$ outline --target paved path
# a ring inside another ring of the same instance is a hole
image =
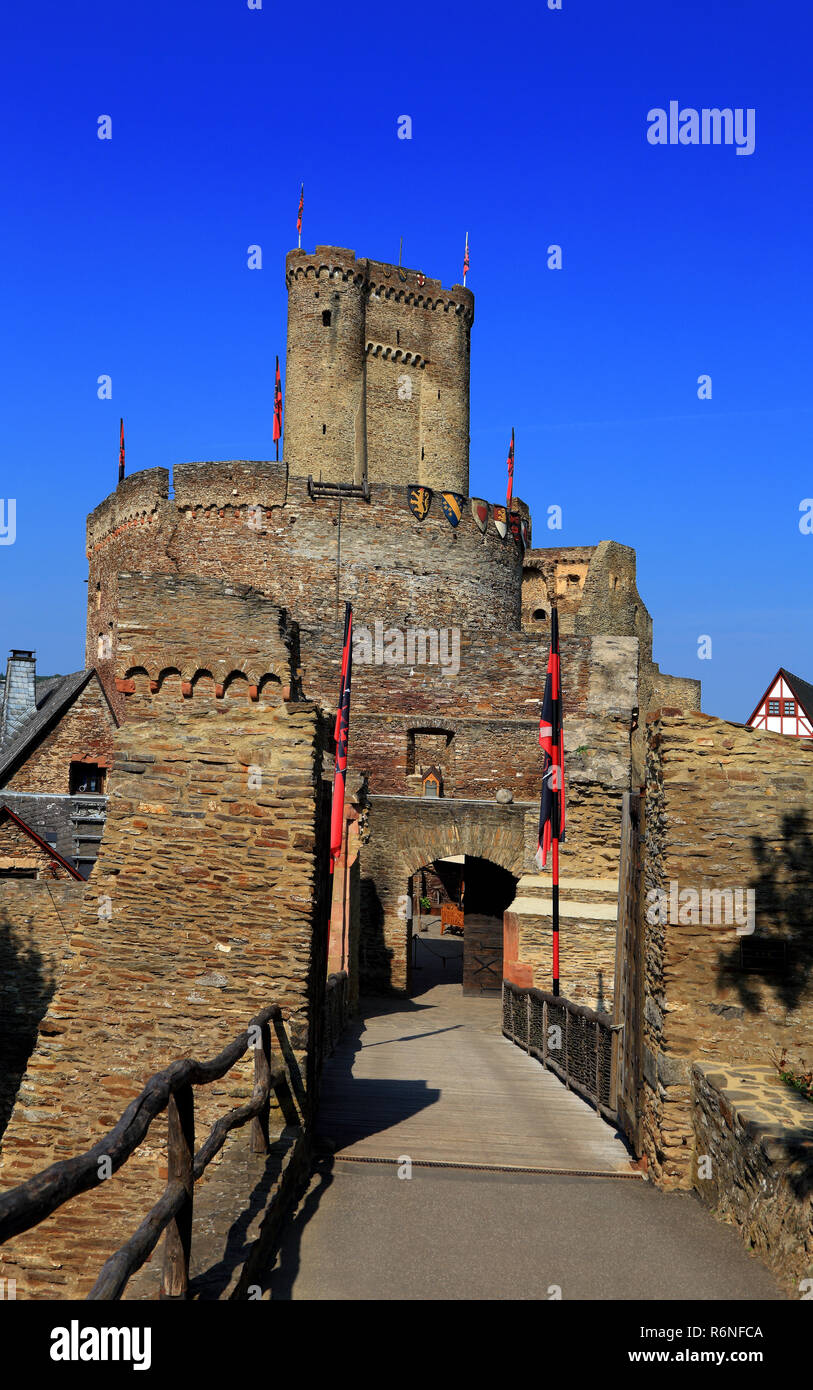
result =
[[[448,966],[439,964],[436,939],[419,948],[425,991],[409,1001],[366,1001],[365,1015],[326,1066],[318,1129],[326,1144],[308,1191],[289,1227],[269,1281],[272,1298],[280,1300],[562,1299],[777,1299],[783,1296],[766,1268],[746,1253],[736,1232],[717,1223],[690,1194],[664,1194],[631,1172],[628,1152],[611,1127],[544,1069],[500,1035],[498,999],[466,999],[455,979],[455,944],[443,941]],[[501,1171],[443,1167],[444,1163],[501,1165]],[[412,1177],[399,1178],[398,1157],[413,1159]],[[601,1176],[570,1176],[566,1170],[581,1170]]]

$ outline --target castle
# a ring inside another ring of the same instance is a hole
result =
[[[176,676],[179,698],[220,701],[240,678],[254,700],[267,675],[229,633],[219,643],[207,625],[203,582],[246,585],[290,615],[299,629],[299,690],[327,713],[336,706],[343,606],[350,599],[357,629],[454,633],[460,649],[455,677],[438,662],[356,665],[351,715],[350,772],[364,781],[365,831],[359,854],[362,984],[369,988],[409,988],[409,917],[402,910],[410,879],[423,865],[459,853],[498,865],[518,880],[533,869],[541,760],[536,731],[546,663],[549,609],[558,604],[563,652],[571,836],[564,868],[576,876],[617,874],[621,794],[642,779],[644,719],[653,703],[698,709],[699,682],[661,675],[652,659],[652,621],[636,589],[634,551],[610,541],[591,547],[532,549],[528,508],[520,499],[514,505],[527,526],[528,548],[499,533],[487,508],[484,530],[466,501],[456,527],[447,522],[437,496],[423,521],[407,505],[408,483],[468,498],[469,364],[474,295],[402,267],[363,259],[342,248],[320,247],[287,255],[288,331],[284,461],[184,463],[169,471],[157,468],[129,476],[88,518],[89,595],[87,651],[124,722]],[[166,576],[200,641],[184,666],[172,641],[172,614],[161,610],[170,592],[146,577]],[[424,799],[422,778],[431,766],[440,773],[442,797]]]
[[[542,756],[537,736],[552,604],[560,614],[568,820],[562,856],[562,995],[602,1011],[621,1004],[632,1109],[627,1135],[661,1184],[690,1186],[695,1153],[720,1152],[721,1183],[707,1199],[723,1207],[741,1178],[714,1067],[809,1041],[813,974],[810,873],[813,813],[813,745],[701,715],[699,682],[661,673],[652,658],[652,621],[637,590],[634,550],[609,539],[594,546],[533,548],[528,507],[518,499],[519,535],[501,534],[493,506],[469,497],[468,446],[471,291],[332,247],[288,254],[287,407],[282,461],[195,462],[132,474],[96,507],[86,522],[89,566],[86,667],[54,703],[75,721],[48,726],[46,691],[38,692],[30,653],[14,652],[4,701],[22,699],[28,720],[8,749],[8,784],[27,809],[0,825],[0,845],[15,873],[29,874],[33,850],[17,823],[43,794],[70,798],[69,766],[103,775],[106,822],[89,882],[5,879],[0,902],[7,979],[21,1018],[2,1106],[14,1109],[3,1137],[0,1189],[94,1144],[148,1077],[178,1056],[211,1056],[271,999],[281,1004],[307,1097],[315,1092],[327,970],[347,971],[351,1003],[360,990],[410,992],[413,900],[428,868],[457,860],[498,924],[494,939],[466,934],[463,951],[491,952],[495,981],[549,986],[549,876],[534,870]],[[159,1122],[119,1175],[3,1246],[0,1277],[21,1277],[28,1296],[80,1296],[163,1187]],[[328,878],[328,829],[344,601],[353,603],[355,623],[396,655],[380,662],[360,649],[353,677],[348,788],[342,856]],[[644,897],[687,879],[699,892],[757,883],[757,919],[770,951],[746,951],[730,923],[646,917]],[[613,1000],[621,829],[635,799],[643,828],[626,888],[622,1000]],[[201,1128],[252,1092],[246,1058],[200,1100]],[[433,494],[422,519],[409,506],[410,485]],[[444,633],[455,661],[434,660]],[[805,1224],[793,1199],[787,1221]]]

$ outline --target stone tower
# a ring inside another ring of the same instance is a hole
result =
[[[287,255],[288,321],[284,456],[291,474],[340,483],[422,483],[434,489],[468,493],[470,331],[474,315],[474,295],[461,285],[445,291],[440,283],[413,270],[354,256],[353,250],[319,246],[313,254],[297,249]]]

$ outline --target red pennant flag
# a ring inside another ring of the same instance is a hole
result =
[[[342,847],[346,773],[347,767],[352,666],[352,608],[348,601],[345,606],[345,623],[341,675],[341,686],[334,731],[336,750],[331,816],[330,855],[332,872]]]
[[[297,231],[301,246],[301,236],[304,202],[304,183],[302,183],[298,210],[297,223]]]
[[[279,458],[279,440],[282,434],[282,393],[279,360],[277,355],[275,376],[274,397],[273,436],[276,446],[276,457]]]
[[[512,426],[512,433],[507,462],[508,475],[507,498],[506,509],[511,512],[511,504],[513,492],[514,460],[514,430]]]
[[[463,284],[466,285],[466,277],[470,267],[468,239],[468,233],[466,233],[466,237],[463,268]]]
[[[561,698],[558,610],[552,606],[550,647],[539,729],[539,740],[544,752],[537,855],[535,861],[540,870],[545,867],[552,842],[557,845],[554,868],[558,870],[558,843],[565,840],[564,743]],[[558,884],[558,872],[554,879]]]
[[[120,483],[125,478],[125,449],[123,423],[123,418],[120,418],[120,440],[119,463],[119,470],[118,479]]]

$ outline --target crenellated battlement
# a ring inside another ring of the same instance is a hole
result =
[[[88,556],[104,540],[125,527],[149,524],[158,513],[162,504],[167,501],[169,493],[169,471],[164,468],[155,468],[132,474],[119,483],[115,491],[108,495],[87,517],[86,548]]]
[[[284,506],[287,494],[287,469],[284,461],[233,460],[178,464],[173,469],[174,498],[177,507],[196,509],[257,506],[268,508]]]

